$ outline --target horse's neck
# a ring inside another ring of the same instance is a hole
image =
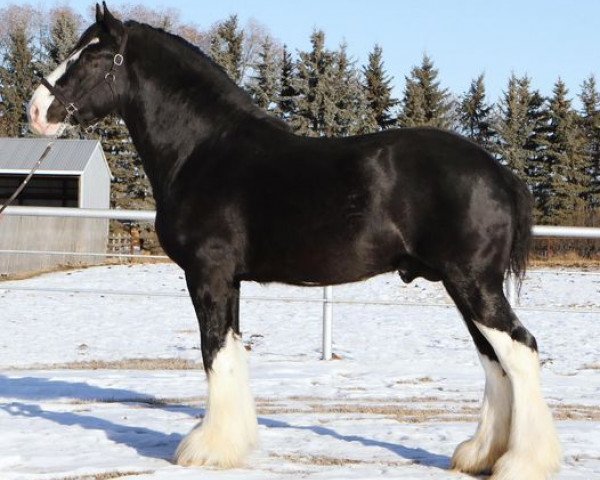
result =
[[[140,55],[132,55],[136,60],[129,67],[129,85],[134,86],[121,107],[122,114],[157,197],[168,188],[179,168],[195,153],[194,161],[200,161],[202,148],[207,145],[214,146],[216,139],[226,136],[228,132],[236,129],[238,124],[256,116],[260,111],[250,103],[244,93],[223,76],[209,60],[201,57],[195,59],[191,52],[182,52],[187,56],[183,62],[177,55],[160,53],[157,49],[164,48],[156,38],[150,40],[150,46],[138,37],[133,43],[134,48],[143,48]],[[199,64],[190,66],[196,59]],[[176,47],[186,49],[185,45]],[[152,59],[161,58],[160,62]]]

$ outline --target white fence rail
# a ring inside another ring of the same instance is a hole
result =
[[[6,209],[4,214],[16,216],[67,217],[90,218],[99,218],[126,221],[148,222],[154,223],[156,215],[156,211],[145,211],[110,209],[89,209],[42,207],[27,207],[13,206]],[[324,287],[322,299],[280,298],[270,298],[262,297],[250,298],[246,297],[245,300],[273,301],[280,301],[323,302],[323,359],[328,360],[332,358],[333,303],[353,303],[349,300],[343,300],[333,301],[333,287]],[[550,238],[600,239],[600,228],[582,227],[534,226],[532,232],[535,237]],[[56,252],[33,250],[0,250],[0,254],[21,255],[58,255],[73,254],[91,256],[125,258],[166,259],[166,256],[158,255],[144,255],[91,252]],[[508,278],[506,285],[507,296],[512,305],[517,305],[517,297],[515,285],[512,278]],[[154,293],[142,292],[124,292],[123,295],[155,295]],[[446,307],[451,307],[451,304],[427,304],[427,306]],[[385,302],[369,302],[361,301],[355,303],[368,304],[382,304]],[[409,303],[408,305],[423,306],[422,303]],[[389,305],[405,305],[400,303],[390,302]],[[588,313],[598,313],[591,309]],[[77,291],[85,292],[85,288]]]

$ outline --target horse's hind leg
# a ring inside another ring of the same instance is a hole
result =
[[[181,465],[208,465],[226,468],[238,466],[242,464],[247,454],[255,444],[257,439],[257,422],[253,398],[249,386],[246,352],[240,337],[238,316],[239,306],[239,284],[235,284],[230,277],[219,270],[200,274],[196,272],[186,272],[188,287],[200,323],[203,364],[208,378],[208,393],[207,410],[202,422],[191,431],[180,444],[175,455],[175,462]]]
[[[507,450],[493,466],[493,480],[514,480],[518,479],[545,480],[554,472],[558,470],[560,465],[560,447],[553,423],[551,414],[541,394],[538,353],[535,339],[520,322],[512,310],[503,293],[501,275],[487,276],[482,275],[477,278],[455,275],[455,279],[445,281],[460,308],[466,312],[472,320],[475,327],[490,345],[510,383],[512,395],[510,430]]]
[[[476,326],[468,308],[462,303],[461,296],[450,283],[446,282],[446,288],[454,299],[462,314],[469,331],[477,348],[480,360],[485,373],[485,387],[479,423],[476,432],[472,438],[458,445],[452,457],[452,468],[466,473],[477,474],[491,471],[493,466],[500,457],[507,451],[510,429],[512,401],[512,389],[509,379],[502,368],[492,347]]]

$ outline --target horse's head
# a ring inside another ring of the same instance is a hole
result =
[[[42,80],[42,84],[34,92],[28,108],[31,129],[36,133],[44,135],[54,135],[60,132],[72,116],[82,125],[90,125],[116,110],[118,97],[125,87],[125,69],[122,65],[127,36],[124,24],[112,15],[104,3],[104,11],[97,3],[96,8],[96,22],[85,31],[68,57],[52,73]]]

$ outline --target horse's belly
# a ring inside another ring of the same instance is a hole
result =
[[[396,270],[398,259],[402,252],[399,242],[394,238],[370,238],[366,240],[365,236],[343,240],[315,238],[279,247],[273,244],[261,256],[251,268],[251,275],[255,276],[254,280],[266,282],[273,281],[301,285],[326,285],[348,283],[362,280],[378,274]]]

